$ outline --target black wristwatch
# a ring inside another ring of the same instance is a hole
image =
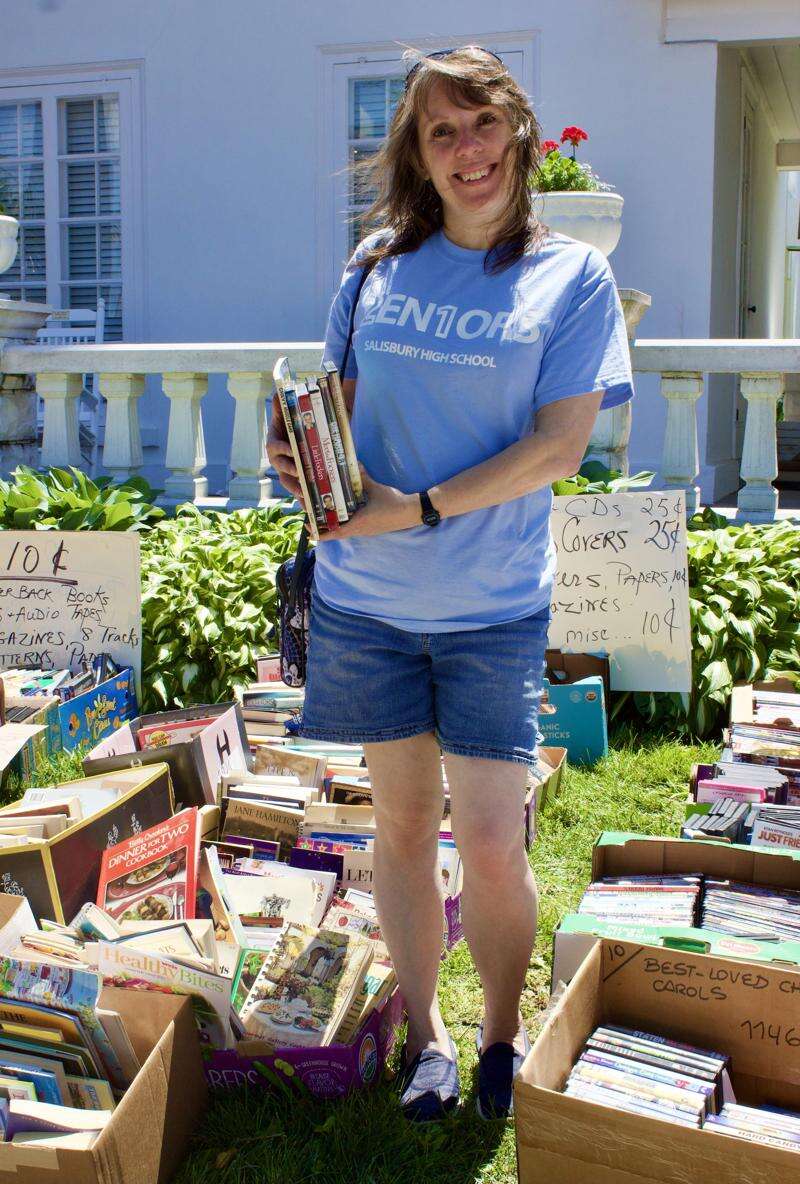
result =
[[[441,522],[441,516],[439,512],[433,505],[427,491],[423,491],[419,493],[421,509],[421,517],[422,523],[429,527],[435,527]]]

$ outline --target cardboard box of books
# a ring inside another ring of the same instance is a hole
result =
[[[83,761],[83,768],[87,775],[131,767],[165,762],[170,768],[176,801],[185,806],[216,804],[220,774],[234,770],[247,771],[247,738],[239,704],[216,704],[147,715],[133,719],[91,750]]]
[[[80,779],[52,787],[28,789],[20,800],[0,809],[0,891],[27,896],[36,919],[48,918],[62,923],[72,919],[85,902],[96,897],[104,849],[168,819],[175,808],[168,768],[163,762],[146,768],[126,769],[116,773]]]
[[[99,1008],[119,1019],[139,1069],[114,1109],[80,1109],[37,1101],[17,1101],[13,1122],[31,1132],[0,1144],[0,1179],[22,1184],[41,1184],[45,1180],[74,1181],[83,1184],[158,1184],[171,1178],[185,1156],[192,1133],[206,1106],[207,1092],[189,1000],[160,994],[144,994],[104,988],[99,997]],[[44,1083],[55,1074],[32,1068],[30,1055],[25,1060],[24,1075],[35,1074],[36,1083]],[[0,1050],[0,1056],[11,1059],[14,1055]],[[97,1093],[104,1081],[93,1084]]]
[[[623,877],[629,886],[614,893],[614,884],[605,887],[614,896],[601,917],[591,911],[587,892],[581,905],[582,914],[566,917],[554,934],[552,982],[569,981],[599,936],[626,935],[644,941],[660,933],[662,943],[739,957],[749,952],[748,943],[758,942],[766,961],[772,952],[777,960],[795,961],[794,940],[800,940],[800,926],[783,916],[796,897],[800,909],[800,854],[771,851],[749,846],[646,836],[625,832],[603,832],[593,847],[592,883]],[[642,891],[653,887],[652,880],[661,879],[666,890],[664,900],[671,905],[681,895],[679,880],[698,880],[688,913],[661,910],[657,921],[646,914]],[[743,896],[764,896],[768,891],[767,912],[743,900],[744,917],[735,908]],[[630,877],[647,877],[652,883],[634,887]],[[739,949],[736,943],[741,940],[747,943]]]
[[[20,695],[13,691],[13,672],[8,672],[9,692],[6,697],[6,707],[10,715],[22,708],[36,708],[35,713],[24,720],[29,723],[46,723],[48,729],[45,752],[49,755],[62,748],[72,750],[84,743],[96,744],[104,737],[112,733],[126,721],[136,716],[137,708],[134,671],[132,667],[125,667],[101,683],[64,702],[55,697],[47,695]],[[20,772],[30,771],[21,766]]]
[[[539,717],[539,728],[548,744],[565,746],[571,763],[580,764],[590,763],[607,754],[607,722],[603,679],[597,675],[566,684],[551,683],[546,677],[543,681],[543,694]]]
[[[552,1009],[514,1084],[514,1102],[519,1184],[561,1180],[576,1184],[649,1184],[741,1184],[742,1180],[789,1184],[797,1179],[800,1113],[800,1082],[797,1071],[796,1000],[800,994],[800,974],[784,967],[734,961],[605,938],[597,943]]]
[[[731,693],[729,718],[731,724],[760,724],[790,728],[800,728],[800,693],[794,682],[787,678],[778,678],[773,680],[734,686]]]

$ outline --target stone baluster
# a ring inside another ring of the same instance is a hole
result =
[[[742,373],[740,387],[747,406],[740,474],[745,484],[739,491],[737,499],[737,519],[749,521],[773,521],[778,503],[778,494],[773,484],[778,474],[777,447],[777,405],[783,393],[783,375],[772,373]]]
[[[230,461],[230,466],[235,475],[230,482],[228,508],[256,507],[268,504],[272,491],[272,482],[266,475],[269,468],[266,446],[267,434],[266,399],[272,388],[272,378],[268,373],[248,372],[231,372],[228,377],[228,389],[235,402],[235,413]]]
[[[697,482],[699,471],[699,459],[696,414],[696,403],[704,391],[703,373],[695,372],[682,373],[662,373],[661,378],[661,393],[667,402],[667,412],[662,467],[662,484],[665,489],[685,489],[687,514],[691,516],[699,508],[700,492]]]
[[[105,432],[103,451],[103,468],[117,479],[122,480],[140,470],[143,460],[138,411],[138,401],[144,390],[144,376],[133,374],[116,374],[101,373],[99,377],[99,392],[107,401]]]
[[[81,466],[78,419],[78,401],[83,385],[82,374],[54,373],[38,373],[36,377],[36,393],[44,401],[43,431],[41,457],[42,467],[59,466]]]
[[[207,391],[208,379],[205,373],[164,373],[163,378],[163,391],[170,401],[170,407],[165,465],[172,473],[165,480],[165,501],[194,501],[208,495],[208,479],[201,475],[206,463],[206,458],[201,409],[201,402]]]
[[[632,405],[628,402],[619,406],[599,411],[589,443],[585,459],[598,461],[609,469],[619,470],[625,475],[629,474],[628,448],[632,421]],[[632,343],[640,321],[651,304],[651,298],[648,294],[632,289],[620,289],[619,293],[624,313],[628,340]]]

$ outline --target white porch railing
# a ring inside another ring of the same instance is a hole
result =
[[[639,372],[653,372],[661,375],[661,394],[668,403],[660,484],[667,488],[685,488],[689,513],[699,506],[700,491],[697,482],[699,467],[696,404],[703,391],[705,374],[739,374],[741,393],[747,404],[740,472],[743,485],[737,495],[737,518],[750,521],[771,521],[778,507],[778,492],[773,484],[778,474],[777,441],[777,405],[784,393],[785,375],[800,373],[800,340],[679,339],[635,341],[631,351],[634,369]]]
[[[32,374],[45,407],[41,465],[81,465],[77,402],[83,373],[98,373],[100,392],[107,400],[103,469],[119,479],[134,473],[143,465],[138,409],[146,375],[158,375],[170,405],[166,452],[165,501],[203,500],[208,492],[205,445],[201,409],[210,374],[224,373],[235,408],[227,506],[265,506],[273,494],[266,451],[267,403],[272,387],[271,371],[278,356],[287,354],[296,372],[315,369],[323,350],[320,342],[248,344],[125,344],[42,346],[8,343],[0,355],[0,375]],[[668,488],[685,488],[690,511],[699,504],[696,403],[702,393],[704,373],[732,373],[741,375],[741,390],[747,404],[741,472],[744,485],[738,496],[738,516],[752,520],[770,520],[777,509],[776,405],[784,390],[784,374],[800,374],[800,341],[677,340],[673,341],[638,340],[631,346],[634,370],[661,374],[661,393],[668,404],[660,483]],[[589,451],[616,467],[626,467],[630,407],[601,413]],[[644,308],[632,302],[631,330]]]

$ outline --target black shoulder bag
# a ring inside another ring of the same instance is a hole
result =
[[[314,572],[315,552],[309,548],[308,518],[306,514],[295,555],[279,566],[276,575],[276,587],[279,611],[278,616],[281,677],[288,686],[298,687],[305,686],[310,617],[311,595]],[[350,313],[348,333],[340,371],[343,382],[351,348],[356,308],[369,268],[363,267]]]

